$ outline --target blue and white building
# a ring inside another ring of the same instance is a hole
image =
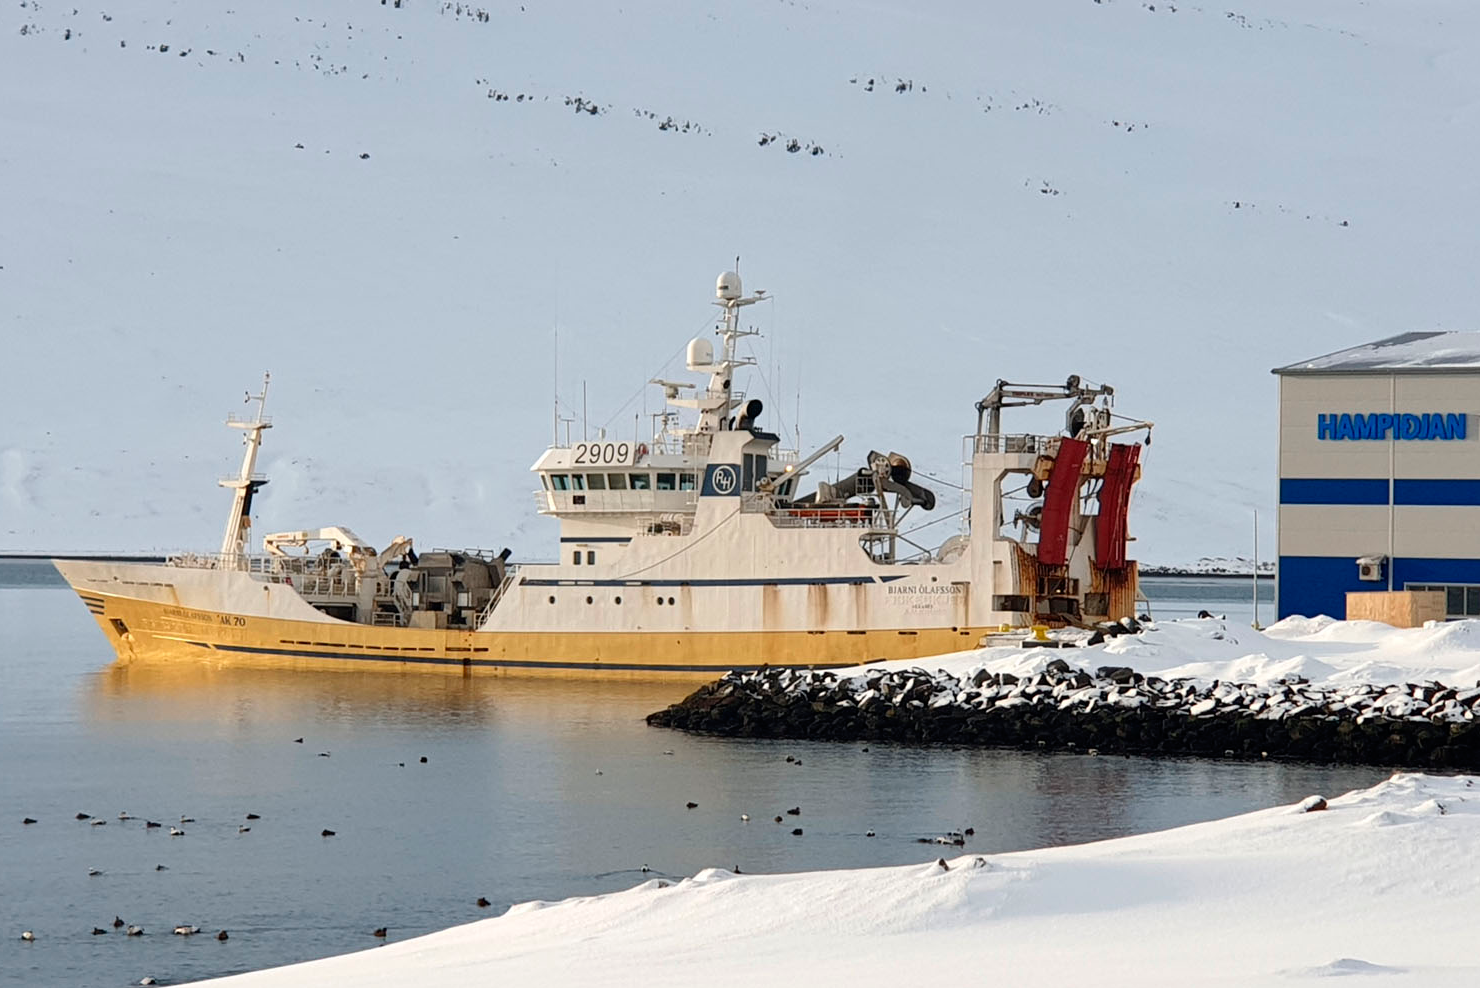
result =
[[[1413,332],[1274,369],[1280,390],[1278,550],[1278,611],[1281,618],[1292,614],[1344,616],[1347,591],[1398,590],[1445,590],[1448,617],[1480,616],[1480,351],[1480,332]]]

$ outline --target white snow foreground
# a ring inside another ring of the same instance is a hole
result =
[[[1260,632],[1217,619],[1198,619],[1148,624],[1139,634],[1125,635],[1093,647],[1057,649],[989,647],[918,660],[879,663],[835,672],[841,678],[873,671],[923,667],[966,679],[978,670],[1024,676],[1040,672],[1051,660],[1060,659],[1091,672],[1102,666],[1126,667],[1167,680],[1185,678],[1204,684],[1214,681],[1267,685],[1300,676],[1314,685],[1336,687],[1369,683],[1382,685],[1436,681],[1452,687],[1467,687],[1480,680],[1480,620],[1455,621],[1422,628],[1399,629],[1377,622],[1336,620],[1323,616],[1314,618],[1290,617]]]
[[[283,988],[325,984],[446,986],[473,984],[554,985],[917,984],[928,979],[954,984],[1283,985],[1334,975],[1386,974],[1382,984],[1471,985],[1480,983],[1480,956],[1472,950],[1474,917],[1480,914],[1480,792],[1471,779],[1401,774],[1377,786],[1332,800],[1323,812],[1281,807],[1175,830],[1085,845],[989,856],[969,855],[904,867],[764,876],[709,870],[675,884],[654,881],[611,895],[516,906],[500,917],[359,953],[222,979],[210,984]]]

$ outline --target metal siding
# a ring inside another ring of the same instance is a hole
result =
[[[1388,553],[1388,507],[1384,506],[1281,505],[1278,512],[1279,540],[1278,552],[1280,556],[1341,556],[1350,561],[1361,555]]]
[[[1296,615],[1311,617],[1323,614],[1340,619],[1345,617],[1345,594],[1349,591],[1384,589],[1386,584],[1360,581],[1354,557],[1283,556],[1279,558],[1278,602],[1278,618]]]
[[[1460,559],[1480,558],[1480,508],[1472,506],[1399,506],[1395,512],[1393,556],[1403,558]]]
[[[1349,412],[1386,412],[1391,410],[1389,379],[1385,377],[1305,377],[1284,379],[1280,417],[1280,474],[1282,478],[1387,478],[1389,469],[1389,456],[1386,442],[1323,441],[1317,438],[1317,423],[1319,414]]]
[[[1404,558],[1399,557],[1393,563],[1394,587],[1400,589],[1410,583],[1465,584],[1480,584],[1480,559],[1471,558],[1465,559]]]

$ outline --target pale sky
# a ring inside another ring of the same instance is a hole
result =
[[[1266,558],[1273,544],[1276,390],[1269,368],[1409,329],[1477,329],[1473,271],[1480,74],[1480,10],[1465,2],[1313,3],[1242,2],[1239,10],[1078,0],[1032,3],[709,3],[489,6],[486,20],[427,4],[148,2],[112,9],[88,3],[0,9],[0,330],[7,384],[0,395],[0,550],[214,548],[230,498],[213,484],[240,456],[221,418],[273,371],[258,532],[346,524],[377,545],[405,533],[422,545],[513,546],[521,557],[551,557],[556,525],[533,515],[531,464],[550,439],[556,329],[561,399],[576,414],[630,436],[648,377],[685,375],[674,355],[709,323],[714,278],[740,255],[746,288],[767,288],[776,302],[752,308],[763,367],[739,385],[767,401],[766,422],[792,436],[799,406],[803,452],[842,432],[844,470],[874,449],[898,449],[929,473],[958,480],[961,440],[995,379],[1058,382],[1071,373],[1117,386],[1117,411],[1158,422],[1132,509],[1133,555],[1152,563],[1249,553],[1252,512],[1259,509]]]

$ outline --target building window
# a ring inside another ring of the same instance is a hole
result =
[[[1480,585],[1412,584],[1405,584],[1404,589],[1412,591],[1431,591],[1444,592],[1446,599],[1446,619],[1458,619],[1470,617],[1480,617]]]
[[[587,565],[595,565],[596,559],[596,554],[594,550],[587,551],[586,560]]]
[[[573,565],[580,565],[582,561],[581,554],[581,550],[573,550]]]

